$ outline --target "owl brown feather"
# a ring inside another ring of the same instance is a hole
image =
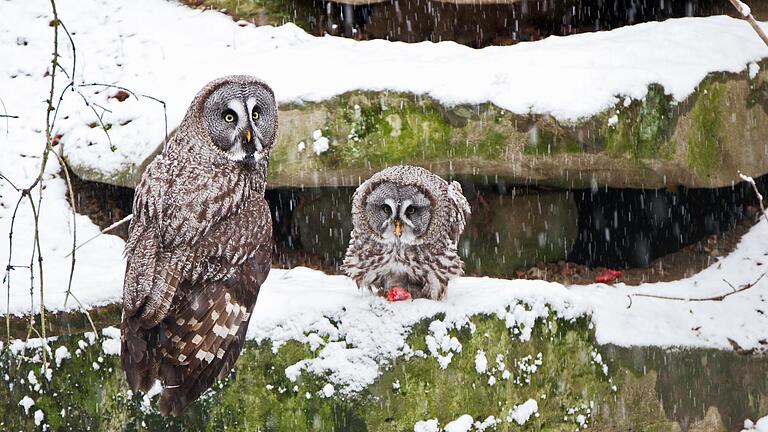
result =
[[[259,290],[269,271],[271,259],[271,216],[264,197],[267,162],[274,135],[264,137],[263,157],[255,163],[240,163],[232,160],[211,142],[201,117],[206,99],[226,85],[233,85],[233,98],[252,85],[267,86],[251,77],[229,77],[210,83],[197,95],[176,134],[159,157],[149,165],[138,186],[134,202],[134,215],[126,247],[127,265],[124,284],[124,305],[122,325],[122,363],[130,389],[146,391],[159,379],[164,386],[158,406],[162,415],[178,415],[217,379],[226,375],[239,355]],[[274,112],[274,131],[277,121],[275,107]]]

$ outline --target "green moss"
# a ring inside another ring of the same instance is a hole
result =
[[[511,333],[502,320],[494,316],[474,316],[471,325],[449,331],[462,345],[461,352],[454,352],[451,363],[443,370],[432,356],[400,359],[391,364],[383,363],[382,374],[375,384],[353,397],[336,396],[328,398],[319,395],[328,378],[303,372],[294,383],[285,376],[286,367],[316,355],[304,343],[289,342],[274,350],[269,342],[248,345],[230,378],[193,404],[183,417],[166,419],[143,406],[139,395],[128,396],[117,357],[103,355],[98,342],[76,354],[78,337],[62,338],[73,356],[54,369],[50,383],[37,373],[44,390],[39,394],[22,381],[31,370],[39,371],[40,364],[7,355],[2,363],[0,374],[10,373],[14,388],[11,392],[6,385],[0,386],[0,396],[12,401],[0,409],[1,426],[10,430],[33,429],[32,416],[24,414],[17,402],[26,394],[36,400],[32,410],[43,409],[46,423],[54,429],[75,430],[261,430],[265,431],[306,430],[392,431],[411,430],[417,421],[437,417],[443,425],[466,413],[481,421],[490,415],[504,420],[512,407],[531,398],[538,401],[540,414],[525,425],[528,430],[574,430],[576,413],[567,413],[570,407],[583,415],[590,404],[612,400],[611,383],[590,357],[594,349],[587,319],[583,318],[573,322],[552,318],[538,320],[533,327],[530,340],[520,341],[521,326]],[[413,327],[408,343],[414,350],[429,352],[425,342],[431,318]],[[491,372],[479,374],[474,365],[478,349],[485,352]],[[504,421],[496,430],[518,430],[519,426]],[[535,372],[517,367],[520,362],[537,366]],[[505,366],[495,370],[497,354]],[[508,380],[502,377],[504,368],[511,373]],[[493,386],[487,382],[492,375],[496,381]],[[27,359],[40,352],[26,352]],[[54,349],[63,343],[53,342]]]
[[[533,337],[528,341],[522,342],[508,330],[503,321],[489,316],[473,317],[474,332],[468,327],[452,332],[462,344],[461,353],[455,353],[450,364],[441,370],[435,359],[431,357],[401,361],[392,366],[370,390],[381,408],[366,410],[369,430],[384,431],[411,430],[418,420],[437,418],[442,426],[466,413],[481,421],[491,415],[503,421],[495,430],[527,430],[570,431],[575,429],[575,413],[568,414],[569,408],[583,414],[591,401],[598,402],[611,397],[610,383],[591,359],[590,353],[594,348],[589,341],[586,319],[571,323],[560,320],[540,320],[534,327]],[[523,428],[506,420],[510,410],[530,399],[537,400],[540,414],[530,419]],[[416,329],[409,342],[414,349],[427,350],[424,340],[426,324]],[[475,357],[481,349],[488,361],[488,373],[477,373],[475,367]],[[525,372],[515,364],[519,362],[531,365],[539,363],[534,373]],[[502,371],[497,369],[497,355],[511,375],[506,381],[502,376]],[[496,381],[493,385],[488,385],[491,377]]]
[[[536,156],[547,156],[564,153],[579,153],[583,151],[581,143],[572,135],[556,129],[552,131],[545,127],[536,127],[529,135],[529,144],[524,147],[524,154]]]
[[[602,135],[606,151],[613,156],[635,159],[670,159],[674,154],[674,147],[670,140],[676,123],[672,110],[672,97],[665,94],[663,87],[656,85],[650,85],[643,101],[633,101],[627,108],[621,104],[617,106],[616,110],[598,118],[604,124]],[[617,123],[608,126],[608,117],[617,116]]]
[[[284,145],[279,147],[279,145],[274,147],[270,155],[269,164],[268,177],[268,181],[271,179],[284,173],[288,165],[288,147]]]
[[[691,110],[691,130],[688,138],[687,159],[688,165],[698,176],[709,176],[715,173],[721,163],[721,149],[720,142],[721,130],[724,126],[723,114],[721,108],[721,99],[723,95],[723,89],[722,84],[715,82],[705,82],[700,85],[697,98]]]
[[[281,0],[183,0],[183,2],[194,6],[206,6],[218,10],[224,10],[236,20],[256,21],[262,24],[282,24],[286,22],[296,21],[297,25],[306,28],[306,19],[303,19],[305,14],[297,14],[296,10],[301,8],[299,2],[292,0],[287,1]]]
[[[469,134],[461,127],[456,127],[449,118],[463,119],[462,113],[452,113],[452,117],[433,101],[405,95],[383,94],[351,94],[340,97],[333,105],[330,117],[331,121],[323,131],[331,140],[331,149],[319,158],[324,166],[334,168],[377,167],[417,161],[471,158],[498,159],[507,149],[507,136],[495,128],[484,128],[480,134]],[[466,107],[458,107],[457,111],[466,110]]]

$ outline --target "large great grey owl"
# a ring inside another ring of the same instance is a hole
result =
[[[470,208],[459,183],[446,181],[423,168],[411,166],[395,166],[380,171],[358,187],[353,198],[353,230],[342,268],[357,284],[361,289],[367,288],[380,294],[394,287],[406,289],[415,298],[441,299],[445,295],[448,282],[462,274],[463,264],[457,252],[457,243],[470,212]]]
[[[273,92],[264,82],[249,76],[229,76],[210,82],[196,95],[175,135],[144,173],[138,186],[133,205],[133,218],[126,247],[127,266],[124,282],[123,315],[121,328],[122,364],[131,389],[147,391],[158,378],[164,385],[158,406],[163,415],[178,415],[217,379],[224,376],[238,358],[260,287],[266,278],[271,264],[271,215],[264,197],[268,161],[277,131],[277,111]]]

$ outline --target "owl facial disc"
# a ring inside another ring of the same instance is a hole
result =
[[[431,218],[431,202],[422,191],[413,186],[403,186],[392,183],[383,183],[372,191],[367,201],[366,207],[368,212],[368,217],[371,228],[381,236],[381,240],[385,243],[410,244],[416,244],[420,242],[420,236],[424,234]]]
[[[268,157],[269,149],[274,136],[276,109],[271,91],[258,85],[231,85],[221,87],[214,92],[205,103],[204,110],[204,120],[206,124],[206,128],[216,149],[229,160],[245,165],[253,165]]]

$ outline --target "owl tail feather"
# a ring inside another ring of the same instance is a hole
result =
[[[158,367],[158,361],[154,347],[158,345],[153,341],[157,338],[155,329],[142,329],[138,319],[134,318],[123,319],[121,341],[121,361],[130,389],[135,392],[139,390],[146,392],[152,387],[157,377]]]

